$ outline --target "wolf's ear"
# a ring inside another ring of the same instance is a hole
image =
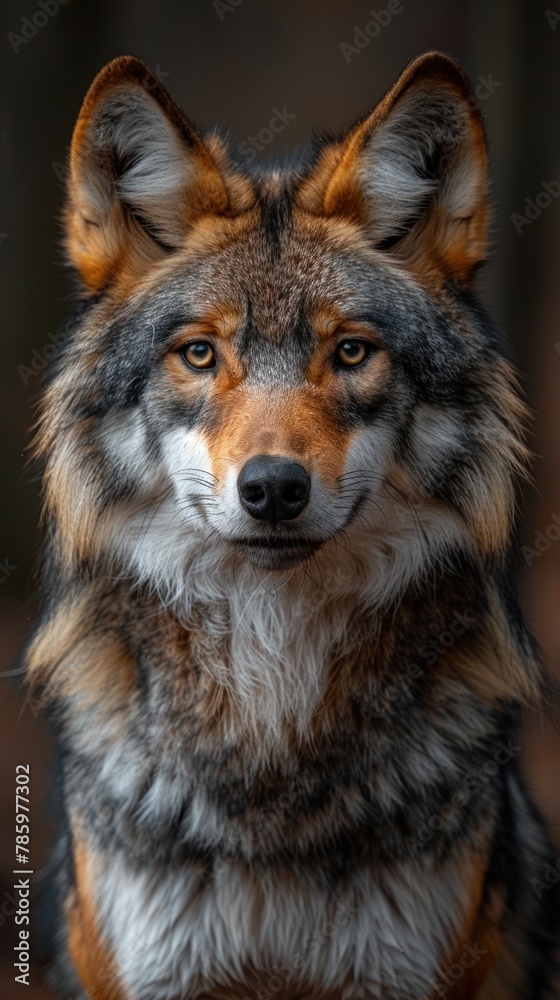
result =
[[[487,155],[484,129],[476,98],[467,77],[453,60],[436,52],[415,59],[373,112],[359,122],[340,143],[325,148],[300,193],[303,206],[316,213],[353,219],[364,226],[375,246],[386,249],[432,283],[452,279],[466,283],[485,254],[487,225]]]
[[[96,77],[84,101],[72,138],[66,217],[66,242],[70,257],[88,288],[93,291],[101,289],[123,272],[137,274],[178,246],[193,219],[207,213],[228,213],[231,209],[231,195],[209,147],[203,141],[147,66],[135,58],[125,56],[112,61]]]

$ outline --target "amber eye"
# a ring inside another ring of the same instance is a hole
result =
[[[213,347],[210,343],[203,341],[196,341],[185,345],[181,350],[182,357],[189,366],[197,370],[208,369],[214,367],[216,363],[216,359]]]
[[[372,351],[372,345],[366,341],[357,339],[348,339],[340,343],[337,348],[335,356],[338,364],[344,367],[357,367],[365,361]]]

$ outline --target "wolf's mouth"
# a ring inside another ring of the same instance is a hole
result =
[[[286,569],[291,568],[310,559],[332,536],[308,538],[285,534],[272,534],[255,536],[239,536],[227,539],[231,545],[241,552],[248,561],[261,568],[270,569]],[[366,496],[364,491],[353,503],[341,529],[346,529],[351,523],[361,507]]]
[[[287,569],[307,560],[318,550],[323,543],[323,539],[306,540],[304,539],[272,537],[266,538],[243,537],[231,539],[231,543],[244,554],[249,561],[262,568],[273,569]]]

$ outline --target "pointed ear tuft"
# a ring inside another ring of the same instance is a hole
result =
[[[67,245],[70,257],[87,286],[94,292],[102,288],[125,270],[137,274],[179,246],[189,225],[196,217],[208,213],[229,213],[232,207],[227,186],[202,139],[146,65],[133,57],[120,57],[107,65],[95,79],[84,101],[72,138],[66,219]]]
[[[311,211],[350,218],[365,227],[374,245],[389,251],[425,279],[438,282],[450,279],[467,282],[485,253],[487,221],[487,156],[484,129],[476,97],[466,76],[454,61],[439,53],[430,53],[414,61],[373,112],[358,123],[335,149],[327,148],[301,190],[301,203]]]

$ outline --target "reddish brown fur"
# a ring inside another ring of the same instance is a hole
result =
[[[464,108],[468,108],[472,145],[481,181],[471,216],[461,221],[461,226],[449,227],[442,211],[437,205],[430,208],[421,224],[400,242],[396,257],[431,290],[437,293],[451,277],[467,284],[472,277],[474,269],[484,254],[488,217],[486,181],[487,154],[484,133],[470,82],[453,61],[436,52],[415,60],[371,113],[363,119],[337,148],[331,146],[326,149],[316,168],[299,193],[300,205],[312,213],[338,217],[345,217],[363,227],[367,224],[368,212],[359,172],[359,166],[365,143],[376,129],[384,122],[411,87],[418,87],[424,79],[428,90],[439,88],[457,94]]]
[[[447,995],[454,1000],[471,1000],[479,996],[479,992],[493,969],[503,943],[501,929],[504,907],[504,898],[493,889],[488,899],[484,899],[488,862],[486,845],[485,851],[473,852],[471,857],[459,865],[465,885],[465,909],[462,927],[456,931],[453,942],[440,966],[446,985],[453,977],[446,972],[456,965],[465,969],[464,974],[450,987]],[[473,965],[467,965],[461,960],[468,944],[480,950],[481,956],[476,960],[468,955],[468,960]],[[436,990],[433,995],[434,999],[442,994]]]
[[[127,1000],[127,995],[120,983],[117,969],[103,936],[94,902],[95,892],[92,869],[94,857],[83,840],[75,834],[73,845],[75,884],[67,900],[66,908],[69,949],[82,985],[87,989],[90,1000]]]
[[[115,200],[105,218],[92,218],[90,206],[84,194],[84,178],[87,160],[91,156],[90,141],[92,126],[101,104],[118,89],[128,84],[137,85],[143,92],[147,90],[180,135],[185,146],[185,178],[189,173],[189,183],[185,182],[183,198],[176,209],[178,227],[184,228],[198,219],[210,216],[234,215],[249,208],[253,200],[251,187],[239,173],[224,173],[225,153],[216,136],[211,142],[204,143],[154,75],[134,58],[125,56],[115,59],[98,74],[86,96],[72,138],[70,161],[69,199],[66,214],[67,247],[70,256],[89,290],[95,293],[117,278],[124,298],[145,273],[147,265],[165,259],[165,252],[152,241],[135,219]],[[113,166],[107,162],[105,168],[109,174]],[[132,240],[129,230],[135,232]]]

